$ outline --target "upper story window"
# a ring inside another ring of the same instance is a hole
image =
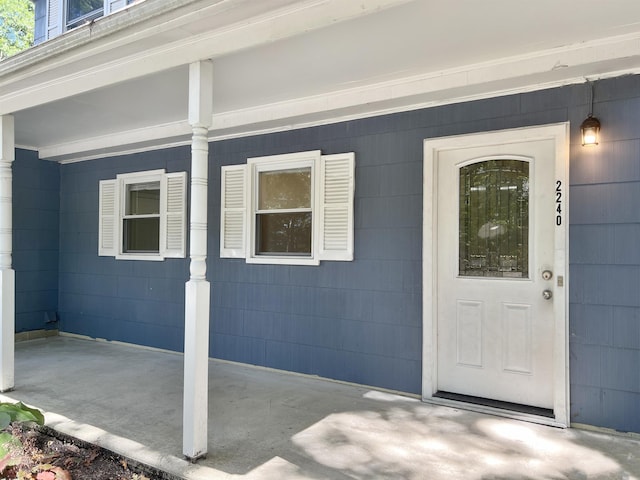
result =
[[[104,16],[121,9],[136,1],[134,0],[42,0],[46,2],[46,18],[36,19],[36,38],[40,38],[40,41],[50,39],[60,35],[66,31],[82,25],[97,18]]]
[[[245,258],[247,263],[302,265],[317,265],[323,260],[343,260],[348,261],[353,259],[353,218],[355,161],[353,153],[330,155],[321,155],[320,150],[248,159],[246,165],[222,166],[221,204],[221,235],[220,256]]]
[[[143,260],[163,260],[168,257],[184,258],[186,254],[186,172],[167,173],[163,170],[154,170],[117,175],[116,179],[99,181],[99,241],[98,252],[100,256],[114,256],[118,259]]]
[[[66,25],[67,29],[72,28],[92,19],[102,16],[104,12],[104,0],[67,0],[66,11]]]

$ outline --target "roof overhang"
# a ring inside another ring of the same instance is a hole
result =
[[[16,116],[16,144],[38,150],[41,157],[65,162],[188,143],[192,132],[187,120],[188,64],[208,58],[214,62],[212,139],[242,136],[564,85],[592,79],[640,72],[640,13],[635,0],[622,0],[592,13],[581,0],[540,0],[533,5],[507,0],[449,2],[417,0],[202,0],[147,0],[44,43],[0,63],[0,113]]]

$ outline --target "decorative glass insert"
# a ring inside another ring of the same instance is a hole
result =
[[[476,163],[462,167],[459,172],[459,275],[464,276],[528,278],[528,273],[529,254],[529,163],[525,161],[496,159]]]
[[[125,215],[123,217],[123,253],[159,253],[160,206],[160,181],[155,182],[135,183],[126,185]]]
[[[269,170],[259,172],[258,181],[258,202],[256,214],[256,253],[266,255],[286,255],[311,256],[312,247],[311,240],[312,236],[311,183],[311,167],[283,170]]]

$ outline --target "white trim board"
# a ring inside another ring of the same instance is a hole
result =
[[[39,152],[40,158],[66,164],[175,147],[192,144],[188,125],[185,120],[172,123],[155,125],[120,133],[94,137],[68,143],[39,147],[24,147]],[[245,125],[240,129],[216,129],[212,126],[208,136],[209,142],[263,135],[334,124],[343,122],[448,105],[544,90],[618,76],[623,73],[594,77],[577,77],[566,81],[535,85],[531,85],[505,91],[493,91],[467,96],[394,107],[383,108],[375,111],[349,112],[312,120],[301,116],[294,121],[289,120],[283,125],[277,120],[262,122],[257,124]],[[219,124],[218,114],[213,114],[213,124]],[[636,73],[640,74],[640,68]]]

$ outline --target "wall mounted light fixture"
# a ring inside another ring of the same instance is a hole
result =
[[[598,145],[599,141],[599,136],[601,125],[599,120],[593,116],[593,83],[589,82],[590,90],[590,112],[587,117],[580,126],[583,146],[590,145]]]

